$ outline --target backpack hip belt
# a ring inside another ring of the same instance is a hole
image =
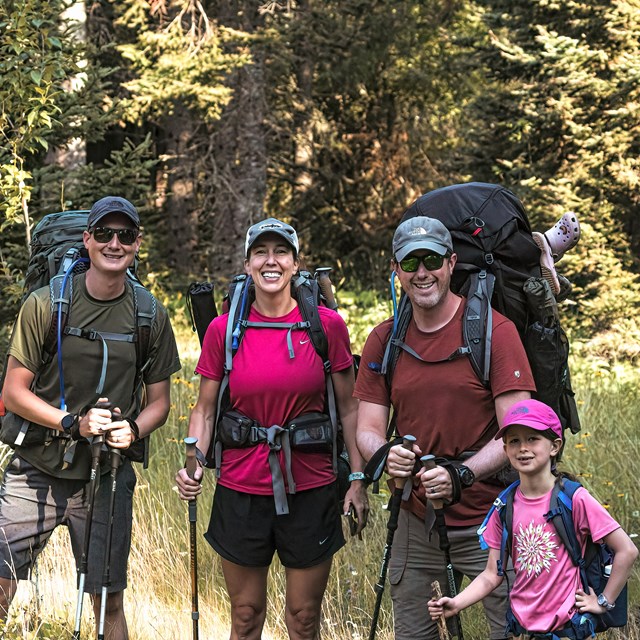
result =
[[[276,511],[279,516],[289,513],[286,495],[296,493],[296,487],[291,468],[291,449],[311,453],[322,452],[330,453],[333,449],[334,433],[332,422],[329,416],[318,412],[304,414],[288,422],[285,426],[275,425],[265,427],[236,411],[228,411],[223,414],[217,426],[217,438],[214,449],[216,474],[220,475],[223,448],[245,448],[266,442],[269,448],[268,460],[271,473]],[[278,456],[279,451],[283,451],[288,490],[286,490]]]

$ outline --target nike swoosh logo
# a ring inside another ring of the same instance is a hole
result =
[[[309,339],[305,340],[300,340],[299,344],[302,345],[303,345],[309,342],[311,340]]]
[[[326,537],[326,538],[320,541],[319,540],[319,545],[322,545],[328,541],[329,537]]]

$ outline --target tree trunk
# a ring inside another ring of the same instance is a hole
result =
[[[161,140],[158,145],[166,159],[157,175],[157,186],[159,197],[157,204],[161,206],[163,220],[166,225],[167,251],[167,264],[172,271],[179,284],[196,271],[192,262],[193,255],[198,243],[198,229],[199,211],[197,205],[195,169],[196,163],[193,142],[196,125],[189,111],[178,106],[169,120],[164,123]]]
[[[266,193],[266,174],[267,166],[265,136],[263,122],[265,98],[264,93],[264,56],[258,45],[254,44],[252,48],[252,62],[233,72],[229,81],[235,95],[227,107],[211,140],[209,180],[207,187],[208,197],[204,203],[210,223],[201,231],[210,248],[207,258],[207,266],[214,280],[223,282],[243,270],[245,232],[249,226],[264,217],[264,201]],[[257,3],[247,1],[238,3],[218,3],[218,18],[223,25],[249,32],[255,31],[260,21],[257,11]]]

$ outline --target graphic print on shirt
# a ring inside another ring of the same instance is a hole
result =
[[[554,550],[558,548],[557,539],[555,532],[547,528],[547,523],[537,524],[532,520],[525,528],[520,523],[518,531],[514,532],[514,543],[516,554],[516,570],[526,572],[527,577],[540,575],[543,571],[550,572],[551,562],[558,562],[557,556]]]

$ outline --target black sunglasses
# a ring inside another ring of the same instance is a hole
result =
[[[108,227],[95,227],[91,232],[93,235],[95,240],[100,243],[109,243],[115,234],[117,235],[119,242],[123,245],[130,245],[134,244],[138,236],[138,230],[136,229],[126,228],[116,229]]]
[[[423,256],[410,255],[399,262],[401,269],[406,272],[412,273],[417,271],[421,262],[428,271],[434,271],[440,269],[443,265],[446,256],[430,253]]]

